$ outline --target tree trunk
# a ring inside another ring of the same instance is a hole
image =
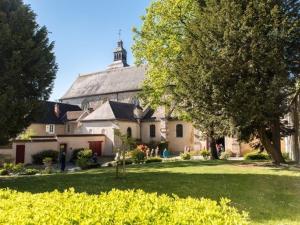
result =
[[[125,174],[126,172],[126,165],[125,152],[125,148],[123,148],[122,154],[123,160],[122,158],[123,162],[123,176],[127,175]]]
[[[260,140],[264,147],[271,157],[274,163],[274,164],[278,165],[281,163],[285,163],[285,161],[280,150],[279,148],[278,150],[278,140],[273,141],[277,144],[274,145],[271,141],[267,135],[265,128],[261,128],[259,131]],[[276,133],[275,135],[272,135],[272,139],[277,137]],[[279,136],[279,144],[280,142],[280,134]],[[277,149],[276,146],[276,145],[277,145]],[[275,127],[274,129],[276,129]]]
[[[216,147],[216,139],[214,137],[213,132],[211,132],[209,138],[210,149],[211,155],[211,159],[214,160],[219,159],[218,154]]]
[[[300,164],[300,157],[299,140],[299,117],[298,106],[299,100],[297,96],[294,103],[294,109],[293,107],[292,113],[294,128],[295,131],[293,136],[293,144],[292,148],[294,159],[296,162]]]

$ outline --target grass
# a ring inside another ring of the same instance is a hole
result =
[[[62,190],[73,186],[78,192],[97,193],[104,191],[108,191],[113,188],[122,189],[141,189],[147,192],[152,192],[165,193],[170,195],[175,194],[181,197],[191,196],[196,198],[205,197],[217,200],[221,197],[226,197],[232,200],[232,204],[240,210],[244,210],[249,212],[252,224],[285,224],[289,225],[294,224],[300,224],[300,169],[293,167],[283,169],[266,166],[259,163],[216,161],[218,162],[204,161],[182,161],[178,162],[158,163],[140,165],[134,165],[127,167],[127,174],[126,178],[120,179],[115,179],[115,171],[113,168],[97,169],[75,173],[25,177],[4,177],[0,178],[0,188],[7,188],[15,189],[19,191],[28,191],[34,193],[50,191],[55,189]]]

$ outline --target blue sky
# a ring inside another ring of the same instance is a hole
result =
[[[40,25],[45,25],[51,33],[49,36],[52,41],[55,41],[55,52],[56,58],[59,68],[52,95],[50,100],[58,100],[67,90],[79,74],[97,71],[105,69],[112,61],[113,57],[112,53],[118,39],[118,31],[122,28],[122,38],[128,53],[128,60],[129,64],[133,64],[134,60],[131,53],[132,37],[132,26],[140,27],[141,23],[140,17],[145,14],[145,10],[149,5],[152,0],[24,0],[25,4],[30,4],[32,9],[37,15],[37,20]]]

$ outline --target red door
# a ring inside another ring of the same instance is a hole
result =
[[[89,148],[94,152],[92,153],[97,153],[98,156],[101,156],[102,150],[102,141],[93,141],[89,142]]]
[[[16,164],[20,163],[24,163],[25,157],[25,145],[17,145],[16,148]]]

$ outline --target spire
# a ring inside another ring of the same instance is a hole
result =
[[[123,46],[123,42],[121,38],[121,30],[119,30],[118,36],[119,34],[119,39],[117,43],[117,46],[113,53],[114,55],[114,60],[113,64],[110,65],[109,68],[117,68],[130,66],[127,63],[127,52]]]

